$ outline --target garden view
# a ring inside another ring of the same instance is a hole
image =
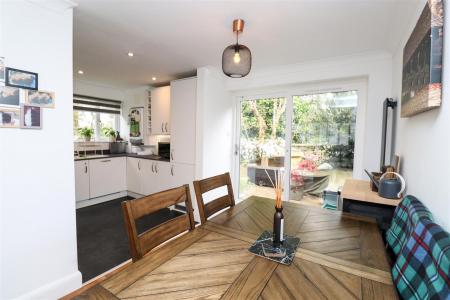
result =
[[[290,184],[289,199],[316,205],[320,205],[323,190],[339,190],[346,178],[351,178],[353,168],[357,97],[357,91],[326,93],[293,97],[292,124],[288,124],[291,128],[291,138],[290,142],[291,152],[290,163]],[[269,177],[277,170],[285,167],[286,151],[287,144],[286,139],[287,126],[286,121],[286,108],[287,100],[283,98],[268,98],[241,102],[240,170],[240,177],[239,196],[244,198],[253,195],[273,197],[273,191]]]

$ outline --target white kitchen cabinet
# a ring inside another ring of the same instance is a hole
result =
[[[198,208],[195,195],[195,191],[193,185],[195,171],[195,167],[192,165],[183,164],[179,164],[173,163],[175,164],[171,164],[171,177],[172,177],[171,181],[174,187],[182,186],[183,185],[188,184],[190,189],[191,199],[192,204],[194,209],[194,217],[197,222],[200,222],[200,216],[199,218]],[[180,203],[179,205],[184,206],[184,203]]]
[[[163,191],[168,189],[172,187],[171,181],[170,170],[170,163],[166,162],[150,160],[146,160],[143,164],[142,174],[141,179],[141,183],[143,187],[143,194],[147,195]]]
[[[169,189],[176,187],[173,185],[171,173],[171,164],[168,162],[159,161],[156,163],[157,187],[156,192],[158,192]]]
[[[170,134],[171,130],[170,116],[171,98],[171,89],[169,85],[168,86],[156,88],[151,91],[151,134],[156,135],[166,135]]]
[[[114,158],[97,159],[89,161],[90,173],[90,198],[94,198],[127,190],[126,167],[126,157],[116,157]]]
[[[174,188],[175,187],[180,186],[186,184],[192,184],[192,183],[194,179],[194,166],[185,164],[179,164],[173,163],[175,164],[171,164],[171,175],[172,179],[171,180]]]
[[[196,125],[196,110],[197,88],[197,78],[189,78],[171,82],[171,98],[170,113],[171,135],[171,163],[195,164]]]
[[[127,160],[126,172],[127,180],[127,190],[135,193],[142,194],[141,173],[142,164],[143,164],[141,159],[137,158],[128,157]]]
[[[140,179],[139,178],[142,189],[141,190],[141,194],[146,195],[148,195],[154,193],[157,188],[157,180],[155,164],[156,162],[152,160],[147,160],[143,159],[145,160],[141,160]]]
[[[81,201],[86,200],[90,198],[89,167],[89,161],[85,160],[86,161],[75,161],[75,185],[76,197],[76,201]]]
[[[155,193],[174,187],[171,183],[172,178],[170,175],[170,162],[165,162],[145,159],[133,158],[129,157],[127,165],[127,178],[128,190],[135,193],[143,195],[147,195]]]

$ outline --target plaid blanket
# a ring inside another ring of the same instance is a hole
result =
[[[404,245],[420,219],[427,219],[433,222],[433,218],[431,213],[418,199],[413,196],[407,195],[397,207],[394,213],[390,228],[386,231],[386,241],[397,257],[400,253]]]
[[[399,293],[403,299],[450,299],[450,235],[438,225],[428,220],[420,220],[410,237],[403,248],[392,270],[393,279],[397,287]]]

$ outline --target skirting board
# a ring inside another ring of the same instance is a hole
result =
[[[32,291],[22,295],[14,299],[57,299],[66,295],[74,290],[79,289],[82,285],[82,276],[78,270],[65,277],[52,282]]]

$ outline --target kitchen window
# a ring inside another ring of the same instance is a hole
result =
[[[109,141],[109,137],[104,136],[102,132],[102,128],[111,128],[115,131],[120,131],[120,125],[121,101],[78,95],[74,95],[73,104],[74,102],[73,121],[73,128],[74,140],[77,141],[83,140],[78,133],[78,129],[85,127],[91,128],[95,131],[91,141]]]

